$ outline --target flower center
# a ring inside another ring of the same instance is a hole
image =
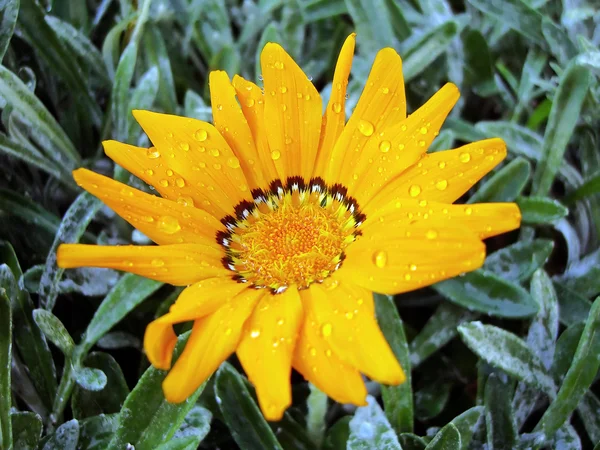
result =
[[[226,216],[222,221],[228,230],[217,234],[217,241],[225,248],[226,256],[223,260],[225,267],[236,273],[233,277],[241,282],[250,282],[257,288],[269,288],[275,293],[283,292],[290,284],[304,289],[314,282],[321,282],[341,266],[344,256],[344,251],[360,234],[359,227],[366,217],[359,212],[357,202],[346,194],[346,189],[338,184],[328,188],[321,179],[313,179],[307,186],[299,176],[288,179],[285,188],[279,180],[272,183],[268,192],[260,190],[253,192],[254,202],[242,202],[235,208],[236,217]]]

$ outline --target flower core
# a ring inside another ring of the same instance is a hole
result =
[[[254,202],[241,202],[236,208],[236,217],[226,216],[222,221],[228,231],[217,233],[217,241],[225,248],[226,256],[223,260],[225,266],[235,273],[234,278],[241,282],[247,282],[258,288],[268,288],[279,294],[292,285],[304,289],[314,282],[321,282],[341,266],[344,257],[344,250],[361,234],[358,229],[366,217],[359,212],[357,202],[346,194],[346,189],[338,185],[328,188],[321,179],[315,179],[307,184],[300,178],[289,178],[285,187],[278,181],[272,182],[268,193],[261,190],[253,192]]]

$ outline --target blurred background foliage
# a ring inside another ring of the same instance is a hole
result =
[[[81,0],[0,0],[0,264],[0,449],[193,449],[197,448],[290,449],[563,449],[600,448],[600,403],[597,376],[600,359],[600,285],[600,49],[600,14],[596,0]],[[207,81],[209,70],[218,69],[259,81],[258,53],[267,41],[279,42],[291,53],[327,99],[337,54],[345,37],[355,30],[358,34],[346,111],[349,116],[359,96],[378,48],[393,47],[403,56],[409,112],[421,104],[447,80],[458,85],[463,96],[431,148],[431,152],[498,135],[507,142],[509,156],[462,201],[517,201],[523,212],[522,230],[487,241],[489,257],[482,270],[395,298],[376,296],[377,314],[382,329],[411,378],[409,383],[392,388],[369,382],[369,406],[358,408],[335,404],[294,374],[294,403],[281,422],[267,424],[256,407],[253,390],[235,362],[227,363],[188,401],[177,406],[166,403],[159,388],[165,373],[148,367],[140,342],[146,323],[166,310],[180,291],[140,277],[99,269],[60,270],[54,252],[61,241],[105,244],[148,243],[146,238],[74,185],[70,171],[84,165],[146,190],[150,189],[102,156],[101,141],[110,138],[142,146],[150,144],[130,113],[131,109],[147,109],[211,120]]]

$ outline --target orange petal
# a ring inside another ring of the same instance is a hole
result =
[[[266,179],[261,166],[258,162],[258,155],[253,136],[241,108],[236,99],[236,92],[230,82],[228,75],[223,71],[212,71],[209,76],[209,82],[214,124],[234,152],[245,175],[251,190],[267,186],[270,180]],[[254,161],[253,165],[248,161]]]
[[[265,95],[265,121],[268,125],[267,134],[271,155],[280,178],[284,182],[291,176],[302,176],[306,181],[310,178],[313,171],[320,139],[321,125],[322,103],[320,95],[306,75],[280,45],[268,42],[261,54],[261,67],[264,79]]]
[[[313,173],[313,177],[323,177],[334,147],[337,140],[344,128],[345,120],[345,99],[348,82],[355,46],[355,40],[356,34],[352,33],[345,41],[339,55],[336,66],[329,101],[325,112],[323,116],[322,128],[318,155],[315,169]]]
[[[346,249],[346,258],[342,267],[336,274],[342,280],[355,283],[374,292],[393,294],[414,290],[457,275],[461,273],[471,271],[482,266],[485,256],[485,245],[466,228],[452,228],[448,226],[437,229],[424,226],[418,223],[412,224],[393,224],[387,221],[364,229],[361,237]]]
[[[162,197],[176,202],[184,206],[193,206],[205,210],[220,219],[222,210],[211,203],[212,198],[207,190],[196,185],[195,178],[190,178],[186,175],[179,173],[172,163],[172,159],[168,156],[157,151],[154,147],[147,149],[109,140],[103,142],[105,153],[116,163],[155,188]]]
[[[199,205],[209,210],[218,218],[232,213],[234,207],[242,200],[252,200],[249,188],[239,161],[221,134],[210,124],[195,119],[134,109],[133,115],[155,146],[158,153],[170,159],[169,166],[196,187],[203,190],[210,203],[209,205]]]
[[[356,170],[356,161],[363,152],[363,149],[369,140],[375,139],[381,131],[403,120],[406,116],[406,104],[402,71],[402,61],[398,54],[391,48],[386,48],[379,51],[375,59],[364,89],[353,113],[330,153],[330,157],[324,162],[324,178],[330,184],[341,183],[347,187]]]
[[[425,155],[421,160],[384,186],[362,210],[366,212],[370,210],[375,211],[385,205],[406,198],[422,199],[444,203],[453,203],[465,193],[477,182],[506,157],[506,146],[502,140],[497,138],[472,143],[453,150],[442,151]]]
[[[207,380],[223,361],[227,359],[236,349],[245,323],[257,302],[266,294],[265,290],[246,289],[211,315],[195,321],[191,335],[182,353],[163,382],[163,391],[167,400],[173,403],[178,403],[187,399],[203,382]]]
[[[297,289],[293,287],[280,294],[274,295],[265,295],[260,301],[247,323],[237,350],[238,357],[249,379],[255,386],[261,410],[267,420],[280,420],[285,410],[292,403],[290,381],[292,357],[299,328],[303,318],[302,304]]]
[[[172,324],[198,319],[214,312],[247,287],[228,278],[211,278],[196,283],[184,289],[168,313],[150,323],[146,329],[144,340],[144,349],[151,364],[159,369],[166,370],[170,368],[173,349],[176,342],[176,336]]]
[[[360,406],[365,405],[367,392],[362,376],[355,368],[341,360],[334,352],[329,342],[323,339],[316,324],[315,314],[306,310],[304,322],[300,331],[293,359],[293,367],[312,383],[334,400],[340,403],[349,403]],[[307,304],[305,298],[311,295],[310,290],[305,290],[300,293],[305,306]]]
[[[227,270],[221,263],[223,252],[215,246],[211,246],[200,244],[179,244],[155,246],[104,246],[77,244],[63,244],[58,247],[57,260],[59,267],[63,268],[86,267],[97,267],[114,269],[132,273],[159,281],[176,285],[188,285],[207,278],[216,277],[227,277],[231,275],[231,271]]]
[[[264,118],[264,96],[262,90],[255,84],[235,74],[233,80],[233,84],[242,109],[243,113],[247,120],[253,136],[257,150],[258,156],[258,161],[254,161],[257,165],[259,162],[266,179],[269,183],[279,177],[273,160],[271,157],[267,135],[267,130]]]
[[[386,184],[418,161],[426,151],[441,127],[447,115],[460,96],[458,90],[453,84],[449,83],[443,87],[420,108],[403,121],[386,129],[376,130],[364,146],[358,157],[354,157],[351,165],[345,166],[342,173],[347,173],[345,185],[348,186],[348,192],[358,200],[359,204],[365,204]]]
[[[302,292],[303,303],[308,315],[306,320],[309,326],[316,329],[320,338],[331,347],[332,352],[343,361],[373,379],[386,384],[399,384],[405,380],[404,373],[376,322],[371,292],[352,283],[336,279],[322,284],[312,284],[308,290]]]
[[[142,192],[112,179],[85,169],[78,169],[72,173],[79,186],[97,197],[132,225],[158,244],[197,243],[217,246],[215,239],[217,231],[224,228],[219,221],[205,211],[199,209]]]

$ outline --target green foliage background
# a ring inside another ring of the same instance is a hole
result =
[[[600,448],[600,402],[596,383],[600,361],[600,279],[600,50],[600,13],[594,0],[151,0],[0,0],[0,240],[0,449],[193,449],[197,448],[290,449],[559,449]],[[458,84],[463,96],[432,147],[434,151],[493,136],[505,138],[510,156],[475,188],[464,201],[516,201],[523,211],[523,229],[488,241],[489,256],[482,270],[395,298],[376,296],[377,316],[385,335],[410,376],[410,382],[396,388],[369,382],[369,405],[360,409],[331,403],[321,392],[294,376],[294,403],[280,423],[265,423],[255,403],[253,390],[234,362],[225,364],[191,399],[180,405],[166,404],[159,386],[166,373],[148,367],[139,342],[146,324],[169,307],[179,290],[134,276],[99,269],[59,270],[54,252],[60,242],[147,244],[146,238],[74,185],[70,171],[83,165],[146,189],[141,182],[103,157],[100,141],[110,138],[142,146],[150,144],[130,114],[132,108],[150,109],[210,120],[206,77],[213,68],[259,80],[258,53],[267,41],[278,41],[290,52],[327,98],[337,53],[345,37],[352,31],[359,33],[346,113],[352,113],[377,49],[392,46],[403,56],[409,111],[421,105],[445,80]]]

